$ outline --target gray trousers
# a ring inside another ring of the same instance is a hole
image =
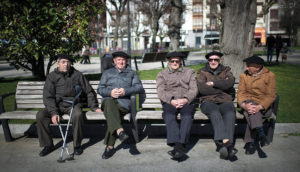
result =
[[[44,108],[39,111],[36,115],[37,126],[37,130],[40,146],[43,147],[53,145],[53,137],[52,132],[50,126],[51,120],[51,116],[46,108]],[[83,137],[83,124],[84,124],[81,106],[80,104],[76,104],[74,107],[71,120],[72,124],[73,138],[73,143],[74,147],[82,146],[81,145],[81,144]],[[63,114],[70,114],[71,106],[68,107],[64,107],[60,106],[59,109],[62,115]]]
[[[234,134],[236,113],[235,108],[232,102],[227,102],[218,104],[211,102],[205,102],[201,104],[201,111],[205,114],[207,115],[211,122],[214,130],[214,140],[216,141],[218,140],[229,139],[232,144],[233,142],[233,136]]]
[[[243,113],[247,121],[246,131],[245,132],[244,141],[245,143],[252,142],[254,141],[256,137],[256,133],[255,128],[259,127],[263,127],[263,122],[264,122],[266,118],[270,117],[272,114],[272,110],[270,107],[265,113],[261,112],[261,111],[254,114],[249,114],[245,111],[243,111]]]
[[[182,108],[178,109],[177,109],[173,106],[171,104],[163,103],[163,113],[162,115],[166,125],[167,133],[167,144],[171,144],[178,143],[186,144],[188,142],[192,125],[193,117],[195,112],[193,104],[185,104]],[[177,120],[177,116],[180,112],[180,119],[181,117],[180,125]]]

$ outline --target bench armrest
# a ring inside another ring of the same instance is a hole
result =
[[[136,119],[137,110],[135,109],[137,109],[136,106],[136,94],[132,94],[130,97],[131,105],[131,113],[130,111],[131,114],[130,121],[135,121]]]
[[[272,110],[276,117],[277,115],[279,100],[279,96],[276,92],[276,97],[274,102],[273,103],[271,107],[272,107]]]
[[[4,104],[3,100],[7,97],[15,94],[15,92],[10,92],[12,93],[8,93],[1,95],[0,96],[0,114],[1,114],[5,112]],[[16,102],[15,105],[14,109],[16,110]]]

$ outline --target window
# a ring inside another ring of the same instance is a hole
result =
[[[196,13],[201,13],[202,11],[202,6],[200,5],[197,5],[193,6],[193,12]]]
[[[193,18],[193,26],[202,26],[202,18]]]
[[[278,19],[278,9],[274,9],[270,10],[270,18],[273,19]]]
[[[279,23],[277,22],[270,22],[270,31],[277,31],[279,28]]]

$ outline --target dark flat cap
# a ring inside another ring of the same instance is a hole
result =
[[[167,60],[168,59],[172,57],[175,57],[184,58],[185,56],[183,53],[174,51],[175,52],[169,52],[166,56]]]
[[[265,63],[263,59],[257,55],[253,55],[253,56],[247,58],[243,60],[244,62],[248,63],[252,63],[264,65],[264,63]]]
[[[122,51],[118,51],[113,53],[112,54],[113,58],[118,57],[122,57],[127,59],[132,57],[130,56],[126,53]]]
[[[64,54],[61,54],[57,55],[57,61],[61,59],[66,59],[72,62],[74,62],[74,59],[69,55]]]
[[[205,55],[205,56],[207,60],[210,56],[215,55],[221,57],[224,55],[220,52],[214,51],[211,52]]]

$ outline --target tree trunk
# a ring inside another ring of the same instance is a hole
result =
[[[170,39],[170,44],[169,51],[178,51],[179,47],[180,35],[181,24],[182,12],[183,12],[182,1],[180,0],[175,0],[171,2],[171,11],[169,19],[169,30],[168,35]]]
[[[256,0],[225,0],[225,4],[221,5],[222,9],[221,14],[222,12],[222,30],[223,32],[221,36],[221,52],[224,53],[223,60],[223,64],[231,67],[233,74],[238,82],[239,79],[239,75],[245,70],[245,66],[242,60],[252,55],[252,40],[253,38],[257,12],[256,7]]]
[[[45,80],[44,62],[44,58],[43,56],[39,56],[38,59],[39,60],[33,60],[31,64],[32,66],[32,74],[33,76],[38,78],[40,80]]]
[[[152,33],[153,31],[152,36],[152,52],[157,52],[156,38],[158,31],[159,27],[158,20],[153,19],[152,26]]]
[[[115,23],[114,37],[113,46],[114,51],[116,51],[116,47],[118,46],[118,40],[119,36],[118,38],[119,35],[118,34],[120,22],[120,18],[118,16]]]

